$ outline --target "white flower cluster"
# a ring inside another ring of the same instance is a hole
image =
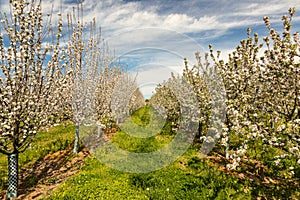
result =
[[[111,117],[111,97],[115,84],[120,76],[125,73],[120,66],[115,66],[107,45],[102,42],[101,33],[97,33],[95,20],[90,23],[90,27],[85,27],[81,21],[75,18],[75,14],[68,14],[69,40],[66,44],[60,42],[63,31],[63,21],[60,13],[56,28],[47,23],[47,29],[44,28],[43,20],[44,16],[41,11],[41,2],[21,0],[11,1],[12,13],[11,18],[5,14],[1,15],[0,55],[0,152],[7,154],[14,152],[22,152],[27,148],[40,128],[59,122],[59,120],[70,119],[78,126],[82,124],[90,124],[105,118]],[[130,110],[135,109],[144,103],[143,97],[137,88],[130,100]],[[91,29],[88,39],[83,33],[86,28]]]
[[[221,122],[217,123],[219,127],[213,130],[223,130],[222,134],[215,134],[224,137],[220,140],[222,145],[226,146],[226,157],[233,160],[230,168],[236,168],[243,155],[247,154],[248,147],[247,143],[252,142],[258,139],[263,141],[265,146],[268,145],[278,148],[287,154],[292,155],[299,159],[300,131],[300,64],[298,60],[300,59],[300,41],[298,32],[291,34],[292,20],[295,9],[291,8],[288,16],[283,16],[283,31],[282,35],[272,28],[268,17],[264,18],[265,24],[270,34],[264,38],[261,44],[257,32],[252,37],[250,27],[247,31],[248,38],[241,41],[240,45],[229,56],[229,61],[226,63],[219,59],[221,51],[217,51],[217,56],[215,56],[212,45],[209,46],[210,50],[210,54],[205,56],[205,61],[202,65],[200,54],[196,52],[197,66],[189,67],[186,60],[183,75],[194,88],[194,92],[197,94],[199,103],[199,133],[200,139],[204,140],[212,139],[204,134],[214,129],[208,128],[210,121],[220,121],[225,115],[225,124]],[[168,117],[175,125],[178,123],[179,107],[177,100],[170,90],[162,85],[156,88],[156,93],[149,102],[154,103],[160,102],[168,111]],[[230,149],[229,145],[231,133],[237,134],[243,141],[241,146],[236,149]],[[218,84],[218,76],[222,77],[222,81],[224,85],[226,94],[226,98],[222,98],[222,91],[216,88],[222,88]],[[226,113],[221,112],[217,115],[213,108],[220,107],[222,103],[226,104]],[[264,45],[268,48],[263,52],[261,52]],[[210,119],[210,116],[217,116],[216,119]],[[275,163],[279,164],[280,160],[276,159]],[[207,61],[209,56],[213,62]],[[215,73],[217,76],[210,75]],[[231,151],[231,157],[228,155]]]
[[[294,37],[291,37],[291,20],[295,10],[291,8],[289,17],[282,17],[284,29],[282,37],[276,30],[271,28],[269,17],[264,18],[266,26],[269,30],[269,36],[263,38],[267,49],[260,58],[259,54],[263,45],[259,43],[258,34],[254,33],[254,37],[250,37],[251,31],[250,27],[247,31],[248,39],[242,40],[240,44],[233,53],[229,55],[229,61],[226,63],[219,61],[211,54],[220,70],[226,87],[227,103],[226,125],[228,129],[240,135],[249,142],[261,137],[265,144],[263,145],[270,145],[284,150],[289,149],[288,153],[300,158],[297,150],[299,147],[299,135],[300,129],[299,122],[300,105],[299,96],[300,86],[299,82],[300,74],[299,72],[300,68],[299,63],[294,61],[300,57],[299,34],[295,32]],[[247,153],[244,143],[241,147],[233,151],[233,154]],[[274,163],[279,164],[280,159],[276,159]],[[233,156],[234,164],[238,157]],[[210,46],[211,52],[213,52],[212,46]]]
[[[61,82],[61,66],[57,64],[60,57],[59,44],[60,37],[54,38],[51,47],[43,47],[44,42],[43,39],[45,34],[43,26],[43,17],[40,4],[33,1],[17,0],[11,1],[12,9],[10,18],[5,14],[1,16],[0,53],[0,148],[0,152],[6,154],[23,151],[27,148],[40,127],[48,125],[54,122],[53,111],[58,108],[59,100],[59,86]],[[61,33],[62,22],[60,20],[56,26],[60,28],[57,33]],[[51,58],[47,58],[47,53],[51,53]]]

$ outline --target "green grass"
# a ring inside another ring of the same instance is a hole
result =
[[[143,138],[133,137],[124,132],[120,131],[115,134],[112,139],[112,142],[121,148],[128,151],[140,153],[145,153],[154,151],[167,144],[171,141],[172,137],[163,137],[159,136],[159,135],[155,137]]]
[[[155,114],[154,110],[150,106],[146,106],[141,108],[131,115],[131,119],[128,120],[120,126],[120,131],[115,134],[112,139],[112,142],[119,147],[125,150],[138,153],[144,153],[151,152],[157,150],[167,144],[172,140],[174,136],[170,135],[163,135],[160,133],[166,131],[165,120],[161,117]]]
[[[232,176],[223,174],[219,171],[213,169],[203,161],[196,156],[196,151],[191,150],[177,161],[165,168],[154,172],[142,174],[132,174],[118,171],[101,164],[101,162],[94,158],[87,159],[85,166],[81,169],[80,173],[70,179],[61,186],[49,199],[53,200],[76,199],[192,199],[250,199],[250,192],[245,193],[243,184],[236,178]],[[184,161],[188,161],[181,167],[180,166]]]
[[[50,131],[44,131],[38,132],[34,140],[31,144],[29,148],[23,153],[19,154],[19,170],[25,165],[29,163],[33,163],[38,160],[50,153],[56,152],[60,150],[65,149],[74,142],[74,138],[75,126],[70,124],[66,126],[62,125],[50,128]],[[7,156],[0,153],[0,191],[6,188],[7,182]]]
[[[157,200],[162,199],[250,199],[258,197],[265,199],[283,199],[290,198],[298,199],[299,195],[299,188],[291,182],[286,181],[292,179],[279,179],[280,182],[276,184],[270,183],[266,184],[249,178],[239,179],[232,175],[226,174],[216,168],[220,165],[227,165],[224,161],[219,162],[199,157],[199,144],[195,144],[174,162],[162,169],[153,172],[137,174],[122,172],[105,165],[93,156],[86,159],[85,164],[79,171],[79,173],[70,178],[64,183],[49,197],[44,199],[56,200],[71,199],[149,199]],[[151,120],[152,110],[147,106],[140,109],[133,114],[130,120],[123,125],[137,135],[131,135],[124,131],[122,129],[114,134],[111,141],[117,146],[125,150],[132,152],[143,153],[155,151],[168,144],[174,138],[174,134],[170,131],[169,121],[162,125],[160,121]],[[48,132],[39,132],[36,137],[30,148],[19,156],[19,167],[21,168],[42,158],[46,155],[64,149],[69,148],[73,144],[75,128],[73,124],[65,127],[63,125],[51,128]],[[267,147],[259,140],[250,144],[247,154],[250,163],[245,163],[238,168],[236,173],[250,173],[259,178],[260,178],[252,161],[263,164],[265,168],[265,175],[273,178],[281,175],[288,166],[297,166],[297,164],[292,160],[286,159],[282,161],[281,165],[276,166],[270,161],[274,155],[278,153],[278,149],[271,147]],[[0,191],[7,186],[7,157],[4,155],[0,155]],[[231,148],[238,147],[243,139],[237,135],[232,134],[230,142]],[[81,127],[81,139],[88,133],[97,131],[96,127]],[[142,138],[137,137],[139,133],[146,127],[150,137]],[[224,154],[224,148],[216,146],[214,155]],[[295,172],[299,177],[299,168],[296,167]],[[37,181],[34,179],[30,186],[34,186]],[[161,130],[157,132],[157,127],[163,126]],[[148,126],[151,122],[154,126]],[[294,179],[295,182],[300,179]],[[147,159],[144,164],[147,164]]]
[[[207,160],[199,158],[197,150],[191,148],[185,154],[165,168],[153,172],[147,173],[135,174],[118,171],[103,164],[94,157],[89,158],[84,166],[79,173],[64,183],[49,199],[53,200],[74,199],[250,199],[251,195],[246,186],[235,177],[223,174],[221,171],[213,169],[207,164]],[[156,133],[159,121],[151,120],[152,111],[149,106],[145,106],[134,113],[129,120],[122,125],[125,130],[132,131],[138,135],[140,131],[151,123],[155,125],[147,129],[149,135],[155,136],[144,138],[140,138],[133,135],[127,134],[129,132],[120,131],[114,134],[111,141],[117,146],[128,151],[140,153],[145,153],[154,151],[169,143],[175,137],[171,134],[165,134],[169,127],[164,124],[159,124],[163,129]]]

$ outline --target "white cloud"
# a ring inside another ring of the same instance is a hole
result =
[[[5,0],[0,0],[0,13],[3,13],[4,10],[6,12],[10,10],[9,1]]]
[[[273,15],[279,15],[283,14],[283,12],[287,13],[289,8],[292,7],[299,7],[300,5],[300,1],[288,0],[284,2],[283,2],[279,0],[274,0],[270,1],[263,1],[254,3],[250,3],[246,5],[245,4],[241,4],[236,8],[236,12],[232,13],[233,16],[252,16]]]
[[[143,95],[147,98],[151,96],[155,91],[155,89],[157,85],[163,83],[165,79],[166,80],[171,77],[171,71],[175,75],[181,74],[182,70],[182,67],[166,65],[157,63],[149,63],[141,65],[140,65],[130,71],[133,77],[137,74],[137,80],[138,86],[140,89]]]
[[[108,42],[111,49],[116,49],[117,55],[124,59],[124,63],[140,65],[144,64],[149,66],[145,69],[144,77],[156,77],[155,74],[159,73],[156,65],[150,65],[154,63],[164,66],[177,66],[175,72],[182,71],[181,66],[183,66],[183,58],[186,57],[191,63],[195,62],[194,56],[194,52],[198,50],[202,52],[207,50],[207,44],[221,37],[226,36],[230,37],[230,41],[234,40],[238,31],[235,30],[241,29],[241,34],[245,34],[246,27],[251,27],[264,24],[263,20],[263,16],[267,15],[271,16],[271,24],[275,26],[281,24],[281,15],[288,13],[288,8],[294,6],[300,11],[300,1],[290,0],[271,0],[267,1],[255,0],[245,0],[241,1],[231,0],[193,0],[185,1],[163,0],[150,0],[132,1],[128,2],[121,0],[85,0],[83,3],[83,19],[86,23],[95,18],[99,26],[102,27],[104,37]],[[53,25],[57,20],[56,13],[61,11],[64,17],[67,13],[71,13],[72,7],[77,5],[68,0],[42,0],[42,6],[45,13],[50,12],[53,6],[54,15],[53,18]],[[222,51],[221,58],[227,61],[228,55],[239,42],[237,39],[234,44],[226,41],[218,45]],[[0,11],[9,11],[8,0],[0,0]],[[300,17],[297,11],[294,22],[295,20],[296,24]],[[297,26],[293,26],[295,31],[299,31]],[[145,90],[149,91],[149,86],[145,86]]]

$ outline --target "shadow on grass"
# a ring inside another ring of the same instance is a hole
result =
[[[26,164],[23,168],[19,169],[19,178],[18,199],[32,199],[43,195],[48,192],[45,188],[50,187],[47,189],[53,189],[53,186],[63,182],[67,178],[75,174],[77,171],[84,163],[84,158],[88,156],[89,152],[80,145],[80,151],[77,155],[73,154],[73,149],[70,145],[66,150],[61,150],[54,153],[50,153],[43,158],[39,158],[37,161],[30,163]],[[7,194],[6,187],[0,194],[0,199],[5,199]],[[7,186],[7,183],[3,184],[3,185]],[[37,187],[41,185],[43,187]]]

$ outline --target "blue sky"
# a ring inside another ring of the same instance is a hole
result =
[[[294,18],[293,31],[300,31],[300,0],[200,0],[83,0],[84,12],[84,21],[87,22],[94,18],[96,19],[98,26],[102,26],[103,36],[108,42],[111,49],[115,49],[117,57],[121,58],[122,63],[128,65],[128,68],[134,73],[138,72],[138,81],[142,91],[146,98],[150,96],[156,84],[169,77],[170,72],[180,73],[183,68],[183,58],[187,58],[192,65],[195,61],[194,56],[195,51],[203,52],[207,50],[210,43],[214,44],[214,49],[222,51],[221,57],[226,60],[229,53],[238,45],[240,40],[247,38],[246,30],[249,26],[262,37],[267,35],[263,20],[264,15],[270,16],[271,25],[281,32],[281,16],[288,13],[289,7],[296,7],[296,13]],[[45,12],[50,12],[53,3],[54,7],[54,12],[59,12],[61,8],[65,14],[71,10],[78,0],[42,0],[42,5]],[[8,0],[0,0],[0,10],[8,10]]]

